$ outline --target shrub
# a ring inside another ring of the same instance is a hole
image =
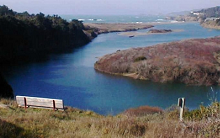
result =
[[[161,113],[164,111],[158,107],[143,106],[140,107],[136,108],[132,108],[125,111],[124,114],[131,116],[143,116],[149,114]]]
[[[210,106],[206,107],[202,105],[201,105],[199,109],[191,110],[193,111],[188,111],[184,113],[184,118],[188,120],[200,120],[209,118],[213,117],[211,118],[217,118],[219,114],[220,108],[220,103],[218,102],[213,102]]]
[[[136,58],[135,57],[134,62],[137,62],[142,61],[148,59],[144,56],[141,56]]]

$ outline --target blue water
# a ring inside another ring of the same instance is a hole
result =
[[[186,106],[191,109],[196,108],[202,103],[206,105],[210,104],[210,98],[220,98],[220,86],[213,86],[214,91],[218,93],[216,97],[211,90],[211,87],[201,86],[189,86],[177,83],[168,83],[164,84],[147,81],[137,80],[125,77],[106,74],[98,72],[92,67],[97,60],[97,57],[120,50],[136,47],[150,46],[155,44],[193,38],[204,38],[216,36],[220,34],[220,31],[202,28],[198,23],[182,23],[180,24],[172,24],[158,25],[154,28],[169,29],[176,29],[184,31],[165,34],[155,34],[142,36],[138,36],[131,38],[120,35],[117,33],[101,34],[90,43],[82,47],[65,54],[57,54],[51,55],[45,60],[16,66],[12,68],[8,68],[4,75],[9,83],[12,85],[15,95],[22,95],[55,98],[63,99],[65,104],[71,106],[79,108],[92,110],[101,114],[117,114],[129,108],[137,107],[145,105],[154,106],[165,108],[177,103],[177,98],[182,97],[186,97]],[[148,30],[140,30],[142,33]]]

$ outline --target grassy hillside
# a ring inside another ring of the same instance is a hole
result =
[[[149,80],[157,82],[181,82],[186,84],[199,85],[211,85],[220,84],[219,80],[220,74],[220,37],[216,37],[214,38],[200,39],[196,39],[184,40],[175,42],[160,44],[153,46],[141,48],[134,48],[117,52],[103,56],[95,64],[95,69],[107,73],[114,74],[123,75],[131,77],[138,79],[142,79]]]
[[[200,109],[185,112],[184,121],[179,123],[178,118],[178,108],[174,107],[174,106],[169,109],[162,111],[161,109],[149,107],[143,107],[128,110],[123,113],[116,116],[102,116],[90,111],[84,111],[70,107],[65,111],[57,111],[42,109],[34,109],[30,108],[26,110],[22,108],[17,107],[15,101],[1,99],[0,105],[0,137],[20,138],[23,137],[31,138],[36,137],[49,137],[70,138],[74,137],[79,138],[95,138],[93,137],[102,138],[122,138],[126,137],[133,138],[137,137],[142,138],[176,137],[188,138],[201,137],[218,137],[220,133],[220,123],[219,119],[220,115],[220,106],[217,102],[208,107],[201,106]],[[3,109],[1,106],[2,104],[6,104],[8,107]]]

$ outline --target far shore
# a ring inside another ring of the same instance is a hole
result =
[[[176,32],[182,32],[185,30],[180,29],[178,30],[172,30],[172,32],[162,33],[150,33],[146,31],[147,32],[137,32],[137,31],[123,32],[119,33],[119,35],[128,36],[134,36],[132,37],[137,36],[149,35],[156,34],[164,34]]]
[[[90,30],[89,29],[93,28],[97,34],[107,33],[116,32],[129,32],[134,31],[132,32],[143,29],[148,29],[154,27],[155,25],[168,24],[185,23],[183,22],[150,22],[148,23],[84,23],[85,29],[86,29]],[[140,35],[139,33],[138,35]]]

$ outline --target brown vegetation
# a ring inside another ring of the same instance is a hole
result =
[[[162,44],[159,44],[155,46],[140,48],[134,48],[126,50],[120,51],[114,52],[116,53],[106,55],[100,58],[95,64],[95,69],[104,72],[114,74],[136,74],[134,78],[139,79],[151,80],[157,82],[182,82],[187,84],[200,85],[211,85],[220,83],[219,76],[220,78],[220,37],[214,37],[216,38],[199,39],[183,40],[181,41]],[[147,59],[136,62],[137,57],[144,57]],[[131,76],[134,77],[134,75]]]
[[[92,28],[94,32],[96,32],[98,34],[104,33],[117,32],[123,32],[132,31],[136,31],[140,29],[147,29],[155,26],[145,23],[141,24],[131,23],[84,23],[85,29],[88,30],[86,29],[90,29]]]
[[[132,108],[125,111],[123,114],[130,116],[144,116],[150,114],[161,113],[164,111],[158,107],[143,106],[140,107],[136,108]]]
[[[147,32],[150,33],[168,33],[173,31],[169,29],[168,29],[151,29]]]
[[[92,138],[96,137],[101,138],[111,137],[118,138],[135,138],[137,137],[142,138],[177,137],[187,138],[202,137],[219,137],[220,131],[220,123],[219,119],[220,115],[220,108],[219,103],[214,103],[208,107],[201,106],[200,109],[192,111],[187,111],[184,116],[184,122],[179,122],[178,117],[178,108],[174,107],[168,110],[162,112],[161,109],[154,107],[142,107],[125,111],[125,112],[116,116],[102,116],[90,111],[85,111],[69,107],[66,111],[57,111],[42,109],[37,109],[29,108],[25,110],[24,108],[17,107],[15,101],[1,99],[0,103],[8,105],[8,108],[0,108],[0,137],[20,138],[23,137],[29,138],[36,137],[56,137],[63,138],[61,137]],[[127,114],[131,112],[136,114]]]

